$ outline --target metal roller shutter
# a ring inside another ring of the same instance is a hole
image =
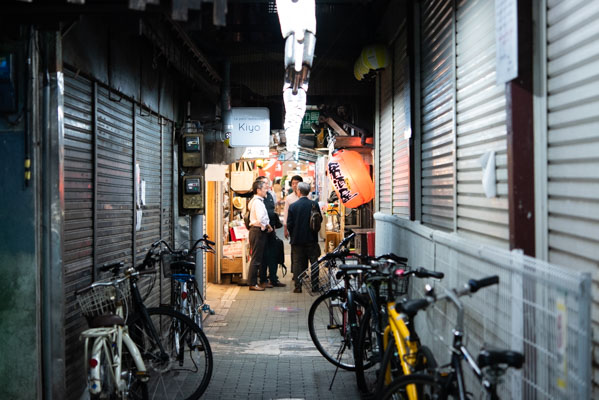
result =
[[[380,80],[381,79],[377,78],[375,86],[375,111],[374,122],[375,126],[374,135],[374,170],[375,192],[375,196],[374,200],[375,210],[380,210],[380,184],[379,186],[381,169],[380,166],[380,148],[381,144],[380,142],[381,138],[380,136],[381,132],[380,127],[380,117],[381,113],[380,104]]]
[[[454,192],[455,188],[454,141],[454,87],[453,14],[453,0],[429,0],[422,3],[421,64],[421,135],[422,181],[422,222],[439,229],[454,230]]]
[[[173,195],[174,190],[173,185],[174,174],[173,169],[173,134],[173,122],[162,119],[163,123],[161,126],[162,146],[162,182],[161,186],[162,190],[161,223],[161,231],[160,236],[169,243],[169,245],[174,246],[173,225]],[[161,288],[161,302],[164,304],[170,302],[170,283],[161,277],[163,281]]]
[[[406,136],[406,130],[410,129],[409,115],[406,115],[406,106],[409,111],[410,94],[407,47],[407,33],[404,25],[400,35],[394,45],[393,70],[393,85],[394,89],[393,102],[393,161],[392,192],[393,214],[406,219],[410,219],[410,157],[409,136]]]
[[[146,253],[152,243],[160,239],[161,227],[161,212],[162,190],[161,186],[162,172],[162,142],[161,127],[158,116],[149,113],[144,109],[136,107],[135,124],[136,137],[135,148],[135,158],[140,170],[140,180],[145,183],[145,204],[141,205],[142,214],[140,228],[136,233],[136,265],[141,264]],[[156,306],[160,304],[160,290],[153,290],[145,303],[149,306]],[[151,284],[151,280],[139,283],[143,294],[147,284]]]
[[[93,260],[93,133],[93,89],[90,81],[65,68],[64,83],[64,192],[65,201],[64,220],[64,251],[63,255],[65,303],[65,354],[67,393],[77,393],[85,381],[84,371],[80,367],[83,363],[83,354],[79,335],[87,326],[85,321],[81,316],[73,294],[76,289],[90,283]]]
[[[561,2],[547,1],[546,16],[546,33],[547,147],[546,151],[547,163],[547,254],[550,262],[578,269],[594,271],[592,315],[592,328],[596,333],[599,329],[599,294],[597,290],[599,257],[599,23],[599,1],[568,0]],[[595,364],[592,373],[594,399],[599,391],[599,372]],[[595,337],[593,343],[593,354],[598,355],[599,343]]]
[[[379,173],[379,211],[388,214],[392,213],[392,150],[393,146],[392,117],[392,68],[387,68],[379,75],[381,96],[380,105],[380,128],[379,135],[380,139],[379,146],[377,150],[379,163],[378,169]]]
[[[599,256],[599,72],[599,26],[596,22],[599,17],[599,1],[566,1],[558,4],[550,3],[547,12],[547,119],[548,130],[547,147],[548,230],[549,260],[562,265],[597,267]]]
[[[509,248],[507,169],[506,113],[505,92],[505,85],[497,85],[495,75],[495,19],[494,2],[482,0],[465,0],[458,3],[456,32],[456,89],[457,149],[457,229],[461,235],[489,242],[500,247]],[[482,169],[478,160],[484,153],[491,150],[495,151],[497,190],[497,197],[487,198],[483,192],[482,181]]]
[[[98,263],[121,260],[130,265],[132,263],[133,215],[133,108],[132,103],[103,87],[99,87],[98,91],[97,142],[98,152],[97,211],[98,241],[97,245],[98,255]]]

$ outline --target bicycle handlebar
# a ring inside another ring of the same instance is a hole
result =
[[[456,290],[445,289],[445,294],[437,297],[431,289],[425,298],[408,300],[403,300],[396,303],[396,307],[403,312],[409,315],[414,315],[419,311],[427,308],[429,305],[439,301],[448,299],[454,303],[458,309],[457,330],[462,330],[463,326],[463,308],[461,303],[459,297],[477,292],[479,289],[499,283],[499,277],[495,275],[483,278],[479,280],[469,280],[461,290]]]
[[[474,279],[469,280],[467,285],[468,285],[470,292],[473,293],[477,292],[479,289],[499,283],[499,278],[496,274],[495,276],[491,276],[478,280],[472,280]]]

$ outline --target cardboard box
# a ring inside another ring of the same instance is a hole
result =
[[[221,258],[221,273],[223,274],[238,273],[242,273],[243,267],[243,261],[242,257],[237,257],[235,258]]]
[[[226,257],[230,258],[241,257],[243,256],[243,246],[245,242],[241,241],[237,242],[232,242],[228,244],[223,245],[223,256]]]

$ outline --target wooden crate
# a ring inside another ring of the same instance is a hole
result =
[[[237,257],[235,258],[221,258],[221,273],[224,274],[238,273],[242,273],[243,267],[243,257]]]

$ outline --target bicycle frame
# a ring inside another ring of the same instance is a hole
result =
[[[173,273],[171,276],[171,282],[173,283],[172,292],[173,297],[177,296],[177,299],[173,298],[172,304],[179,307],[178,311],[189,316],[199,327],[203,329],[202,311],[210,310],[209,306],[204,304],[204,300],[201,294],[197,288],[197,284],[194,275],[182,273]],[[194,301],[189,297],[197,295],[198,297],[197,301]]]
[[[122,366],[121,362],[122,358],[123,341],[135,363],[137,370],[140,375],[144,375],[147,371],[139,350],[136,345],[130,337],[126,326],[121,326],[117,324],[112,327],[92,328],[86,330],[81,333],[81,337],[85,338],[85,343],[84,360],[89,368],[89,391],[93,394],[98,394],[102,392],[101,367],[101,353],[105,353],[106,359],[110,366],[110,376],[120,394],[127,389],[127,383],[121,378]],[[116,315],[123,317],[123,312],[122,305],[118,305],[116,311]],[[89,340],[93,338],[93,342],[91,354],[91,358],[88,357]],[[90,365],[91,359],[96,361],[95,367]]]
[[[416,367],[418,361],[417,356],[420,345],[420,341],[414,329],[410,329],[414,324],[406,324],[406,316],[397,312],[395,300],[387,303],[388,319],[389,323],[385,329],[383,336],[384,349],[388,348],[390,335],[392,334],[398,350],[400,362],[404,375],[410,375]],[[417,399],[416,387],[408,387],[408,397],[413,400]],[[390,366],[388,366],[385,372],[385,383],[389,384],[392,379],[391,377]]]

